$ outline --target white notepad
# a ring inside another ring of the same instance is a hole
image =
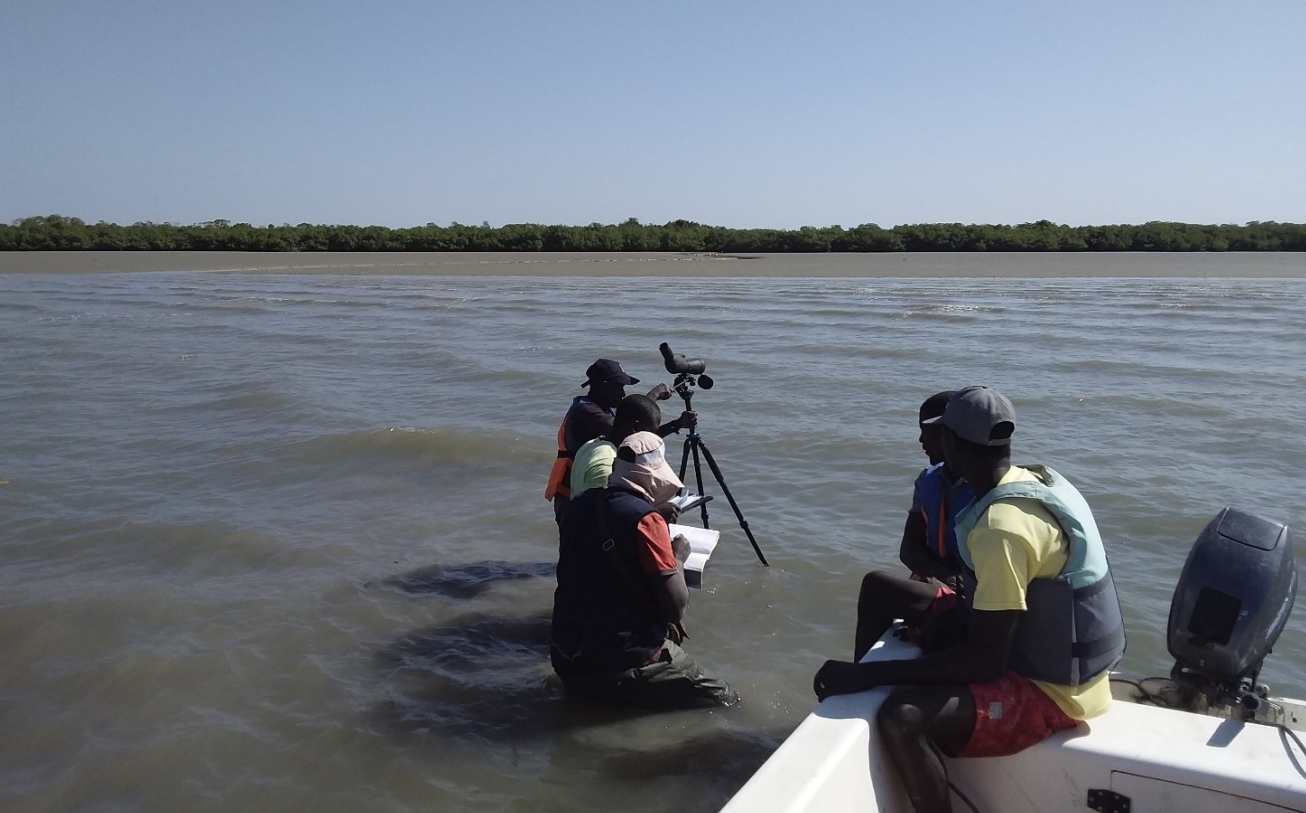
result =
[[[691,553],[682,566],[686,583],[690,588],[702,589],[703,571],[711,555],[718,543],[720,535],[719,531],[675,524],[670,524],[669,529],[672,538],[682,534],[690,544]]]
[[[699,495],[690,491],[686,491],[685,493],[671,498],[668,502],[676,505],[680,512],[683,513],[697,507],[701,504],[714,499],[709,495]]]

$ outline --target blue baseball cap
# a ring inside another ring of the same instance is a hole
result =
[[[600,358],[586,369],[587,380],[580,386],[584,387],[599,383],[612,382],[623,385],[632,385],[638,383],[639,379],[632,377],[626,373],[618,362],[614,360]]]

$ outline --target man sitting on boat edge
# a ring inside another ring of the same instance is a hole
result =
[[[956,531],[965,570],[965,594],[971,609],[967,640],[963,644],[909,660],[857,663],[829,661],[815,674],[814,689],[819,699],[889,685],[898,686],[880,708],[876,723],[916,811],[950,811],[946,769],[936,749],[956,757],[1001,756],[1019,752],[1063,729],[1104,713],[1110,706],[1109,669],[1121,659],[1125,644],[1123,622],[1107,559],[1091,510],[1076,489],[1050,468],[1012,466],[1009,442],[1015,428],[1014,408],[1006,397],[988,387],[968,387],[952,396],[939,422],[944,427],[943,446],[948,465],[969,482],[977,498],[957,520]]]

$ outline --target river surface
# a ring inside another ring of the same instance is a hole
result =
[[[104,274],[74,256],[63,273],[0,274],[0,548],[0,803],[5,811],[627,811],[715,811],[814,706],[810,677],[825,658],[850,656],[856,588],[865,569],[893,566],[913,477],[925,461],[914,439],[917,404],[936,390],[986,382],[1009,394],[1017,408],[1016,460],[1054,466],[1088,496],[1108,544],[1130,631],[1126,669],[1168,673],[1164,628],[1173,586],[1195,535],[1226,504],[1305,529],[1306,258],[1197,257],[1186,277],[1182,257],[1096,256],[1071,277],[1056,257],[1020,259],[1033,270],[1016,277],[1001,256],[949,256],[966,277],[866,276],[863,257],[769,258],[766,276],[594,276],[590,266],[555,264],[547,276],[494,276],[496,268],[434,276],[374,264],[365,275],[186,270]],[[744,696],[738,709],[642,716],[566,701],[551,679],[544,648],[558,536],[543,491],[559,419],[595,357],[617,357],[644,385],[667,379],[656,350],[660,341],[706,360],[717,387],[694,396],[703,435],[772,567],[761,567],[724,499],[713,502],[712,523],[724,533],[687,617],[689,651]],[[1306,697],[1306,612],[1299,607],[1261,675],[1278,694]]]

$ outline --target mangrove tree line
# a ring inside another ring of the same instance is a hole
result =
[[[726,228],[679,220],[660,225],[642,224],[633,218],[622,223],[579,226],[529,224],[424,226],[394,229],[380,226],[292,224],[259,226],[220,220],[191,225],[139,222],[126,226],[103,222],[88,224],[75,217],[52,215],[25,218],[0,226],[0,251],[72,250],[315,251],[486,251],[603,252],[642,251],[753,253],[823,252],[1090,251],[1306,251],[1306,224],[1253,222],[1242,225],[1202,225],[1155,221],[1139,225],[1070,226],[1044,221],[1016,225],[916,224],[883,228],[877,225],[804,227],[795,230]]]

